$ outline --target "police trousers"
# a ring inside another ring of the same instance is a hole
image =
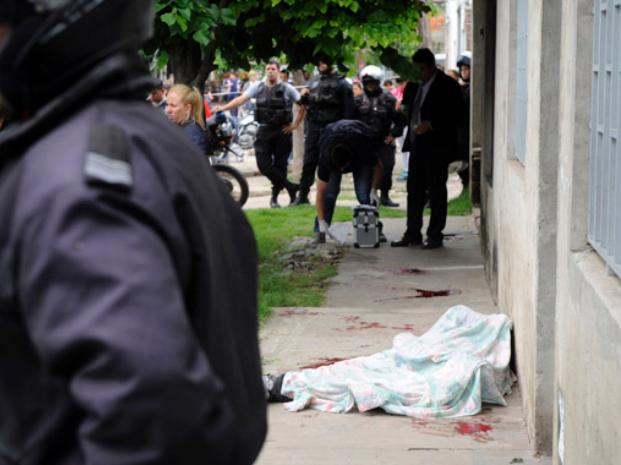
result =
[[[303,166],[300,182],[300,192],[307,195],[315,179],[319,156],[319,142],[326,124],[316,123],[306,120],[306,127]]]
[[[274,192],[278,192],[286,186],[287,180],[287,166],[288,158],[292,148],[292,138],[291,134],[284,134],[281,127],[262,125],[258,131],[254,146],[256,161],[259,172],[270,180]]]
[[[436,154],[424,154],[415,152],[410,155],[409,166],[409,173],[407,181],[407,229],[404,237],[413,240],[421,238],[421,231],[423,224],[423,214],[425,205],[428,199],[431,211],[430,221],[426,232],[427,238],[433,241],[441,241],[443,237],[443,230],[446,224],[447,210],[447,195],[448,163],[445,158]]]
[[[383,169],[383,174],[380,189],[383,195],[388,193],[392,187],[392,176],[395,163],[395,144],[390,144],[382,143],[378,149],[377,154],[378,158],[382,165]]]

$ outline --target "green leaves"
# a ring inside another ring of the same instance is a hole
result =
[[[320,52],[329,54],[338,62],[349,61],[355,50],[370,49],[380,52],[387,48],[411,48],[418,44],[417,26],[420,16],[430,8],[425,2],[417,0],[260,0],[252,2],[248,1],[234,2],[247,30],[237,32],[245,35],[250,39],[268,34],[274,40],[274,48],[287,54],[291,62],[300,63],[314,62],[314,55]]]
[[[165,51],[158,51],[155,62],[156,67],[159,71],[165,67],[169,60],[169,54]]]
[[[205,46],[209,43],[209,38],[205,33],[203,30],[200,30],[195,32],[192,36],[193,40],[200,44],[200,45]]]
[[[158,0],[155,9],[159,20],[167,26],[170,37],[178,36],[187,40],[193,40],[203,46],[207,45],[213,37],[213,30],[218,27],[235,25],[237,20],[237,13],[230,8],[220,7],[216,4],[198,0]]]
[[[172,13],[168,13],[164,14],[160,17],[161,21],[168,25],[169,26],[173,26],[176,22],[175,15]]]
[[[234,11],[233,10],[224,8],[220,10],[222,24],[227,25],[235,25],[236,23],[237,17]]]
[[[204,52],[207,47],[220,58],[221,62],[233,67],[247,67],[249,62],[260,62],[271,56],[285,54],[290,66],[302,68],[307,64],[316,62],[316,55],[321,52],[327,54],[341,65],[353,64],[361,51],[372,53],[403,68],[411,52],[419,43],[418,22],[423,13],[429,11],[433,2],[421,0],[221,0],[217,2],[205,0],[157,0],[155,8],[156,14],[156,46],[161,50],[179,49],[180,42],[198,44]]]

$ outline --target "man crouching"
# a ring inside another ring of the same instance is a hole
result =
[[[317,174],[318,178],[316,196],[316,210],[317,214],[314,230],[316,243],[325,243],[326,234],[331,223],[341,183],[343,173],[352,173],[354,182],[354,188],[357,200],[361,204],[380,203],[372,187],[380,185],[382,175],[382,168],[377,157],[377,147],[381,142],[364,122],[353,120],[341,120],[330,124],[326,127],[320,141],[320,151]]]

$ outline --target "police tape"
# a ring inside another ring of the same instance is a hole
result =
[[[244,91],[238,92],[222,92],[214,93],[206,91],[205,94],[209,94],[214,97],[227,96],[235,96],[240,95],[244,93]],[[307,85],[300,85],[296,86],[292,86],[296,89],[302,89],[308,87]]]

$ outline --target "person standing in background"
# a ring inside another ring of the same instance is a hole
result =
[[[471,61],[469,57],[464,55],[459,60],[457,64],[459,68],[459,83],[461,87],[461,91],[464,104],[464,115],[458,126],[458,151],[457,160],[461,161],[461,165],[457,172],[462,182],[464,189],[468,188],[470,177],[469,163],[470,139],[470,77]]]
[[[389,193],[392,186],[392,175],[395,162],[395,138],[402,134],[406,122],[403,114],[397,111],[397,101],[390,93],[381,88],[382,71],[378,66],[368,65],[361,72],[363,88],[363,93],[355,99],[356,109],[356,118],[365,123],[373,134],[374,138],[381,141],[377,147],[377,157],[382,167],[382,180],[378,187],[381,191],[380,204],[389,207],[398,207],[398,203],[393,202],[390,198]]]
[[[459,85],[456,81],[437,69],[434,54],[427,48],[420,48],[413,56],[413,61],[417,68],[422,79],[409,112],[409,130],[408,135],[412,152],[409,160],[407,227],[401,239],[390,244],[394,247],[405,247],[411,245],[422,245],[426,249],[435,249],[443,246],[443,230],[446,224],[447,208],[447,193],[448,165],[457,150],[457,127],[463,115],[463,101]],[[423,211],[428,198],[431,213],[426,242],[422,239]]]
[[[292,132],[300,126],[304,117],[304,107],[300,108],[295,122],[292,122],[292,105],[300,101],[300,95],[294,87],[279,79],[279,63],[277,59],[273,58],[268,61],[265,69],[266,79],[250,87],[240,96],[223,106],[216,106],[214,111],[226,111],[237,107],[254,98],[256,102],[255,119],[260,125],[254,145],[256,160],[260,172],[269,179],[272,185],[272,195],[270,201],[270,208],[279,208],[278,195],[285,188],[290,198],[290,203],[294,201],[298,185],[287,180],[287,160],[292,147]]]
[[[314,182],[319,158],[319,142],[323,131],[328,124],[343,119],[350,119],[354,118],[355,108],[351,86],[343,76],[337,74],[332,66],[332,60],[326,56],[322,56],[318,61],[319,76],[311,80],[308,87],[302,90],[302,103],[306,106],[307,113],[305,131],[306,129],[304,160],[299,191],[293,205],[310,204],[308,197],[310,189]]]

